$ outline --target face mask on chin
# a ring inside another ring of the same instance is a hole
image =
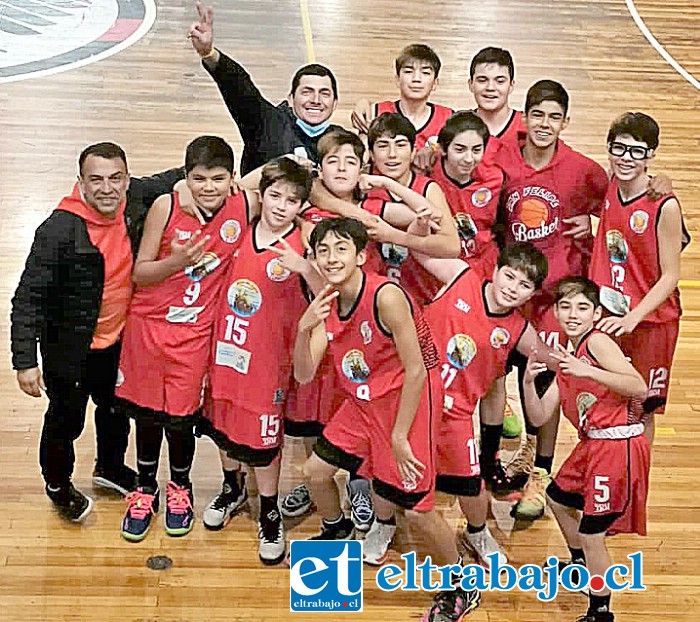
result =
[[[327,120],[317,125],[311,125],[301,119],[297,117],[296,122],[297,126],[310,138],[314,138],[321,135],[328,129],[331,121]]]

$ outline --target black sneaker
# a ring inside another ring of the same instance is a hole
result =
[[[247,488],[245,484],[236,495],[229,484],[224,483],[221,492],[208,504],[203,513],[203,523],[206,528],[210,530],[219,530],[223,528],[233,516],[242,510],[248,498]]]
[[[485,464],[481,465],[481,474],[486,486],[493,494],[502,495],[518,490],[517,482],[513,482],[507,475],[499,458],[492,464]]]
[[[457,586],[454,590],[438,592],[434,598],[433,604],[429,611],[422,617],[422,622],[459,622],[479,606],[481,594],[477,589],[467,591]]]
[[[106,469],[95,465],[92,477],[92,481],[94,486],[116,491],[124,496],[137,489],[137,473],[129,467],[123,465],[114,469]]]
[[[47,485],[46,492],[52,501],[59,514],[65,519],[74,522],[81,522],[91,511],[94,504],[93,500],[80,492],[71,483],[65,486],[52,491]]]
[[[613,613],[608,611],[604,612],[597,611],[599,612],[589,613],[577,619],[576,622],[614,622],[614,617]]]
[[[321,533],[316,536],[311,537],[310,540],[342,540],[351,539],[354,527],[353,521],[344,516],[341,519],[333,523],[329,523],[324,519],[322,519],[321,527],[322,529]]]

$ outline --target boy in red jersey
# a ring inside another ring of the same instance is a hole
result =
[[[604,576],[612,562],[605,543],[605,534],[630,533],[646,534],[646,505],[650,460],[650,446],[644,432],[641,403],[647,392],[646,383],[612,339],[594,328],[602,313],[597,285],[582,277],[564,278],[557,286],[555,314],[574,349],[573,355],[561,348],[555,356],[559,363],[555,381],[542,397],[538,397],[533,379],[545,369],[542,363],[529,360],[523,384],[524,395],[532,421],[543,423],[561,405],[565,416],[578,428],[580,440],[547,489],[548,499],[571,553],[573,563],[584,563],[591,575]],[[610,609],[610,591],[590,591],[588,612],[576,622],[613,622],[614,617]]]
[[[589,275],[600,287],[603,306],[613,314],[599,321],[598,329],[617,338],[621,347],[648,383],[648,394],[644,406],[647,414],[646,432],[651,443],[654,435],[654,410],[663,413],[667,397],[669,377],[678,334],[681,309],[678,287],[681,252],[690,240],[684,225],[680,204],[672,193],[653,200],[648,194],[649,177],[647,171],[659,143],[659,126],[653,119],[645,114],[627,112],[614,121],[607,136],[609,158],[613,179],[609,186],[596,237]]]
[[[397,506],[406,508],[406,518],[425,534],[424,541],[432,543],[437,564],[453,563],[458,557],[450,530],[433,508],[434,480],[434,433],[442,399],[437,354],[428,328],[418,309],[401,289],[386,278],[363,272],[367,234],[361,223],[352,219],[326,219],[314,229],[310,240],[319,269],[329,284],[311,304],[300,320],[294,351],[294,374],[299,382],[310,382],[325,352],[329,351],[346,400],[327,426],[304,470],[322,516],[322,531],[317,539],[340,539],[349,536],[353,525],[342,514],[333,478],[338,468],[354,470],[372,479],[377,517],[365,540],[364,553],[366,563],[382,564],[396,528],[394,513]],[[438,595],[428,620],[458,620],[479,604],[479,591],[467,592],[460,588]]]
[[[248,217],[248,194],[228,197],[233,169],[233,152],[228,144],[218,137],[202,136],[188,145],[185,160],[188,186],[199,209],[209,215],[204,225],[181,209],[176,194],[162,196],[156,200],[146,219],[143,236],[133,271],[133,280],[136,285],[125,327],[116,393],[117,406],[135,418],[139,488],[126,497],[128,506],[122,525],[122,535],[126,540],[139,541],[146,536],[153,516],[159,508],[157,472],[163,433],[168,439],[171,477],[167,487],[166,532],[176,537],[188,533],[193,527],[192,488],[189,476],[195,448],[193,425],[195,414],[199,409],[217,298],[225,271],[240,241],[240,234]]]
[[[301,234],[294,221],[311,188],[310,171],[288,158],[283,157],[272,161],[263,168],[260,184],[261,218],[254,220],[243,234],[238,251],[227,273],[217,307],[208,387],[206,391],[201,431],[209,436],[232,458],[248,464],[255,472],[260,498],[259,534],[259,557],[264,564],[277,564],[284,558],[286,547],[284,529],[278,505],[279,456],[283,432],[282,417],[291,375],[291,355],[295,326],[304,308],[302,285],[297,272],[303,272],[306,278],[311,278],[312,266],[298,255],[303,252]]]
[[[404,48],[396,59],[395,64],[398,85],[401,99],[394,101],[383,101],[372,104],[367,100],[360,100],[356,105],[351,118],[353,126],[362,134],[367,134],[371,121],[384,113],[398,113],[410,121],[416,130],[416,138],[415,145],[417,150],[436,144],[438,131],[453,112],[451,108],[431,103],[428,100],[437,87],[441,63],[439,57],[428,45],[414,44]]]

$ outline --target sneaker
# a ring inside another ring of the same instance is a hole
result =
[[[375,519],[364,540],[363,553],[363,561],[368,564],[373,565],[382,565],[387,559],[389,547],[396,532],[396,525],[384,524]]]
[[[193,508],[193,494],[190,486],[184,487],[179,486],[170,480],[167,485],[166,494],[166,503],[165,530],[168,535],[176,537],[188,534],[192,529],[195,518]]]
[[[342,515],[342,518],[336,522],[330,523],[323,518],[321,524],[321,533],[310,538],[312,540],[341,540],[352,539],[352,537],[354,526],[352,520]]]
[[[614,622],[614,617],[613,613],[608,611],[604,612],[597,611],[599,612],[589,613],[577,619],[576,622]]]
[[[551,481],[551,475],[544,469],[535,466],[532,471],[524,490],[522,498],[516,503],[511,512],[512,516],[519,520],[533,521],[541,518],[544,514],[546,503],[546,489]]]
[[[374,519],[374,511],[370,489],[369,481],[361,479],[347,481],[347,495],[350,500],[351,510],[351,519],[356,529],[361,532],[365,533],[369,531]]]
[[[123,465],[115,469],[104,469],[96,465],[92,475],[92,481],[93,485],[118,492],[124,496],[137,489],[137,473],[132,469]]]
[[[512,439],[519,438],[522,434],[523,427],[520,419],[507,400],[504,409],[502,437],[508,439]]]
[[[437,593],[434,599],[434,603],[428,612],[422,617],[422,622],[459,622],[478,607],[480,603],[480,592],[476,589],[467,591],[458,586],[455,590],[443,591]]]
[[[47,486],[46,493],[53,503],[60,516],[65,519],[74,522],[81,522],[91,511],[94,504],[93,500],[76,489],[71,482],[67,486],[52,490]]]
[[[240,511],[244,506],[248,498],[247,488],[245,484],[236,497],[229,484],[224,483],[221,492],[208,504],[203,513],[203,523],[205,527],[210,530],[219,530],[226,526],[232,517]]]
[[[286,548],[286,544],[284,527],[281,515],[277,510],[273,510],[265,517],[261,517],[258,534],[259,542],[259,557],[262,562],[267,565],[275,565],[281,562],[285,558]]]
[[[465,529],[461,535],[460,539],[466,546],[469,549],[476,553],[479,563],[489,569],[490,561],[487,556],[495,553],[498,554],[498,562],[501,567],[508,563],[508,559],[503,549],[491,533],[487,525],[483,530],[477,533],[470,533]]]
[[[159,490],[152,491],[139,487],[134,491],[129,493],[125,499],[128,505],[122,524],[121,530],[121,534],[123,538],[129,541],[136,542],[143,540],[146,536],[151,525],[153,516],[158,512],[159,506]]]
[[[526,435],[525,440],[509,462],[506,465],[505,470],[506,476],[514,489],[522,489],[526,484],[531,472],[534,467],[537,439],[536,435]]]
[[[558,573],[560,577],[564,569],[568,566],[574,563],[573,561],[566,561],[560,560],[558,563]],[[579,573],[577,569],[573,569],[571,575],[571,581],[577,584],[580,582],[580,578]],[[589,590],[587,586],[576,592],[588,596],[589,594]],[[585,563],[577,562],[577,563],[585,566]]]
[[[280,510],[283,516],[293,518],[301,516],[311,511],[313,507],[313,502],[308,489],[305,484],[300,484],[293,489],[283,498],[280,506]]]
[[[508,477],[500,459],[497,459],[493,465],[481,464],[481,474],[486,487],[495,495],[502,495],[516,490]]]

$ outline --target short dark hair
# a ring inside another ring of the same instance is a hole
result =
[[[288,157],[282,156],[268,162],[262,169],[259,187],[260,195],[264,196],[265,191],[271,186],[278,181],[282,181],[295,187],[302,204],[307,200],[311,192],[312,180],[310,171],[305,167]]]
[[[340,217],[342,218],[328,218],[323,220],[315,226],[311,233],[309,243],[315,254],[317,246],[324,240],[328,233],[332,233],[339,238],[352,240],[358,253],[366,247],[368,240],[367,230],[363,224],[357,220],[352,218]]]
[[[613,121],[610,127],[607,137],[607,143],[614,142],[616,138],[622,135],[629,135],[635,140],[646,143],[648,148],[655,149],[659,146],[659,135],[660,131],[658,123],[649,115],[639,112],[626,112]]]
[[[470,65],[470,79],[474,78],[477,65],[484,64],[496,64],[507,68],[509,72],[510,80],[514,79],[515,72],[514,67],[514,62],[511,53],[507,50],[496,47],[486,47],[479,51],[472,59]]]
[[[230,145],[222,138],[215,136],[204,135],[197,138],[188,144],[185,155],[185,170],[188,175],[196,166],[201,166],[207,169],[211,169],[220,167],[226,169],[229,173],[233,173],[234,169],[234,154]]]
[[[290,94],[293,96],[299,86],[302,77],[310,75],[324,77],[329,77],[331,84],[334,97],[337,101],[338,97],[338,88],[336,78],[331,70],[327,67],[321,64],[316,63],[312,63],[303,66],[297,70],[292,79]]]
[[[446,153],[449,146],[456,136],[466,131],[474,130],[483,140],[484,148],[488,143],[490,133],[488,128],[482,119],[474,111],[458,111],[451,115],[445,123],[438,135],[438,143]]]
[[[429,64],[433,70],[436,78],[438,77],[441,67],[441,61],[439,57],[433,49],[427,45],[421,44],[412,44],[405,47],[400,53],[395,62],[395,66],[397,77],[404,66],[416,61]]]
[[[498,256],[497,265],[498,269],[505,266],[522,271],[534,284],[536,289],[540,288],[548,273],[548,261],[544,254],[529,242],[518,242],[502,249]]]
[[[564,277],[558,282],[556,287],[555,302],[558,303],[565,298],[570,298],[582,293],[596,307],[600,306],[600,291],[598,285],[590,279],[580,276]]]
[[[84,163],[89,156],[99,157],[110,160],[115,159],[119,159],[123,161],[126,170],[128,171],[128,167],[126,155],[123,149],[117,144],[110,142],[102,142],[91,144],[82,151],[78,160],[79,172],[82,176]]]
[[[372,121],[368,129],[367,140],[370,151],[372,150],[376,141],[383,136],[387,135],[391,138],[401,135],[407,137],[412,147],[415,147],[416,130],[411,121],[401,114],[397,113],[383,113]]]
[[[568,93],[561,83],[551,80],[540,80],[531,86],[528,90],[525,103],[525,112],[526,114],[534,107],[546,101],[552,101],[558,103],[563,109],[565,116],[568,112],[569,104],[569,97]]]
[[[364,162],[365,151],[365,147],[362,141],[356,134],[342,128],[338,128],[326,133],[318,140],[317,148],[318,162],[322,164],[323,159],[335,150],[345,145],[350,145],[361,164]]]

